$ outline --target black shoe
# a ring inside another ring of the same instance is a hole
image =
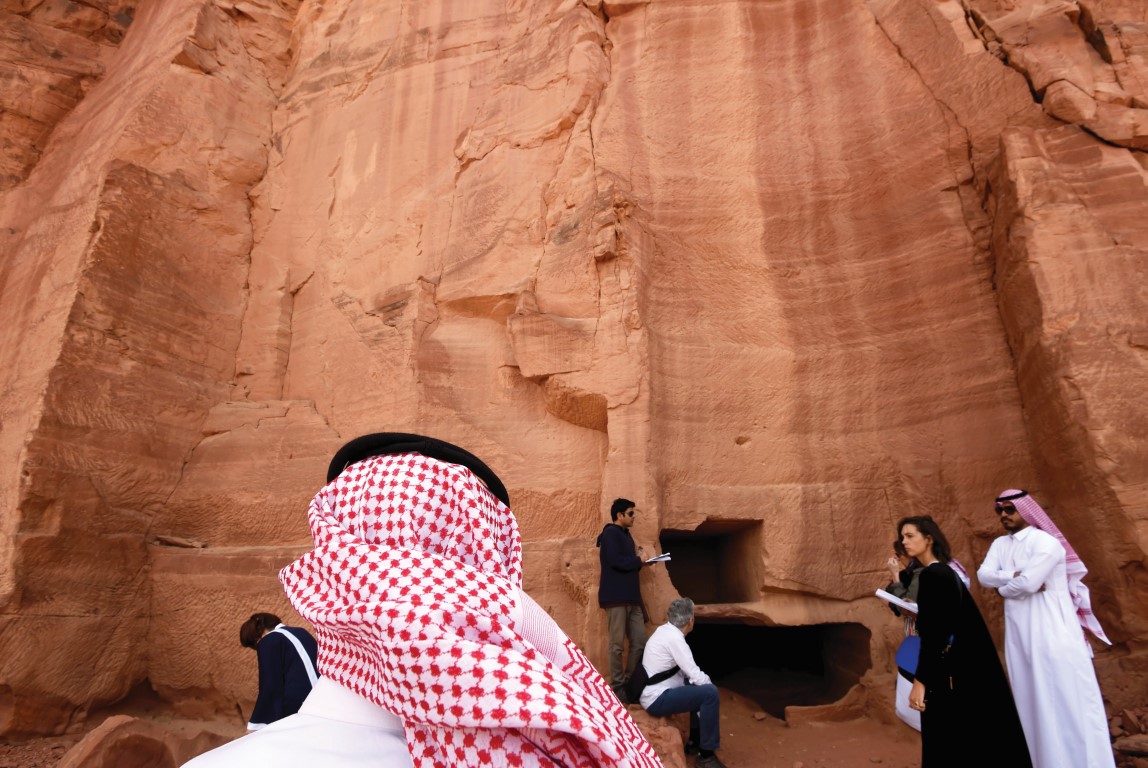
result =
[[[715,753],[707,757],[699,757],[695,764],[696,768],[727,768],[724,763],[722,763]]]
[[[699,750],[699,743],[695,741],[691,740],[686,742],[684,747],[684,751],[686,755],[691,755],[696,754]]]

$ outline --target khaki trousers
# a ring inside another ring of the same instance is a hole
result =
[[[608,623],[610,683],[616,693],[622,694],[625,683],[642,658],[642,654],[647,638],[644,617],[641,605],[619,606],[606,608]],[[627,665],[622,664],[623,645],[625,636],[629,638],[629,656]]]

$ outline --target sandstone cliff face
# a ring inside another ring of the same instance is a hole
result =
[[[593,540],[615,495],[639,500],[638,540],[679,553],[671,570],[650,569],[643,586],[655,618],[676,593],[695,595],[713,626],[827,627],[821,641],[847,684],[884,687],[897,628],[872,598],[898,517],[925,511],[937,516],[971,567],[996,533],[990,502],[999,489],[1021,484],[1040,496],[1089,565],[1096,610],[1118,647],[1097,657],[1107,695],[1119,703],[1141,697],[1148,664],[1136,650],[1148,637],[1145,365],[1146,361],[1148,21],[1141,3],[920,0],[748,2],[297,2],[23,3],[0,9],[5,191],[0,192],[0,503],[4,512],[0,542],[0,732],[60,730],[144,681],[190,711],[228,710],[253,698],[254,665],[234,640],[237,626],[252,609],[288,611],[274,573],[309,544],[303,511],[337,445],[360,433],[394,428],[443,436],[481,455],[507,482],[526,541],[527,588],[599,664],[605,659]]]

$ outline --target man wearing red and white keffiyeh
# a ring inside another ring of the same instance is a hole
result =
[[[545,612],[522,591],[521,544],[515,517],[491,487],[507,498],[499,480],[477,459],[465,465],[417,453],[390,453],[352,460],[313,498],[308,514],[315,549],[284,569],[279,576],[296,611],[313,624],[319,647],[319,697],[331,689],[400,722],[409,758],[374,765],[412,765],[422,768],[451,768],[468,766],[658,767],[662,763],[598,672]],[[444,446],[471,459],[475,458],[455,446],[415,436],[405,436]],[[328,755],[310,764],[343,765]],[[253,740],[274,729],[278,722],[241,741]],[[338,713],[313,713],[335,719]]]
[[[1005,649],[1010,682],[1027,741],[1034,768],[1111,768],[1115,765],[1101,693],[1091,660],[1092,652],[1083,631],[1087,629],[1105,643],[1109,642],[1091,610],[1088,592],[1081,579],[1088,572],[1072,548],[1036,501],[1024,490],[1009,489],[996,498],[995,510],[1009,535],[995,539],[977,575],[981,585],[996,589],[1005,599],[1006,638]]]

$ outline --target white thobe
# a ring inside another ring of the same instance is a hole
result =
[[[977,575],[981,585],[996,589],[1005,600],[1005,653],[1010,681],[1034,768],[1114,768],[1115,762],[1103,703],[1088,645],[1068,591],[1065,550],[1054,536],[1031,526],[994,541]]]
[[[321,677],[298,713],[280,720],[198,757],[185,764],[185,768],[385,768],[411,768],[412,762],[406,744],[402,722],[394,715],[328,678]]]

